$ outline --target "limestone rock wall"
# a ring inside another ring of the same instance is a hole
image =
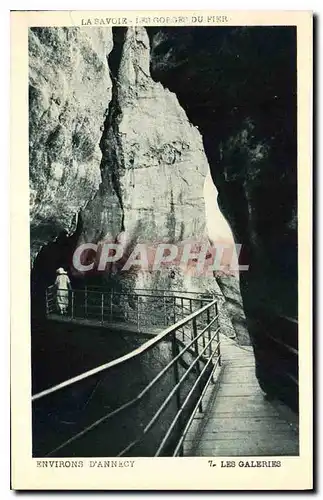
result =
[[[127,256],[139,242],[154,250],[159,243],[173,243],[182,247],[186,242],[208,243],[205,211],[204,186],[209,167],[199,129],[191,124],[175,94],[150,77],[150,44],[145,28],[114,29],[98,28],[36,28],[30,30],[29,51],[30,111],[30,190],[31,248],[32,260],[37,260],[32,273],[42,296],[46,287],[54,281],[56,267],[65,266],[75,283],[78,278],[106,286],[119,287],[123,290],[152,288],[222,293],[222,289],[212,274],[208,276],[194,276],[184,268],[176,266],[152,272],[133,270],[121,273],[119,264],[107,266],[106,271],[91,275],[77,273],[72,265],[72,254],[75,247],[83,243],[123,242]],[[244,319],[237,280],[232,279],[234,294],[237,298],[238,316]],[[221,319],[233,333],[234,329],[228,314],[224,312]]]
[[[249,331],[255,352],[257,375],[262,388],[270,395],[277,395],[294,408],[298,406],[298,388],[288,375],[297,380],[298,372],[297,356],[292,359],[286,351],[282,354],[279,347],[270,343],[266,334],[289,343],[293,347],[297,346],[298,288],[297,201],[297,59],[296,28],[292,26],[190,27],[183,29],[168,27],[148,27],[151,46],[151,72],[154,79],[176,93],[191,122],[199,127],[213,180],[218,190],[218,205],[229,223],[237,243],[242,244],[244,252],[242,263],[250,265],[248,271],[240,273],[240,285]]]

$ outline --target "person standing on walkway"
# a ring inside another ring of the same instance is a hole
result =
[[[66,314],[68,309],[69,301],[69,289],[71,289],[71,283],[66,271],[62,268],[58,268],[56,272],[57,276],[55,283],[56,288],[57,292],[57,306],[60,314]]]

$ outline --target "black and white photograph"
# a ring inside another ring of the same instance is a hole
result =
[[[139,458],[204,458],[209,470],[226,473],[226,469],[282,470],[284,458],[300,459],[300,366],[304,366],[301,345],[309,346],[311,333],[305,320],[300,328],[300,261],[307,270],[299,224],[302,214],[299,196],[300,170],[299,154],[300,100],[298,25],[285,22],[237,24],[222,12],[139,12],[126,15],[120,17],[112,13],[78,13],[76,24],[29,23],[27,33],[28,91],[28,160],[20,168],[28,170],[29,322],[31,456],[38,475],[58,468],[71,474],[91,469],[134,469]]]

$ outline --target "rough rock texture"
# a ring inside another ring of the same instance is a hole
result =
[[[297,407],[297,387],[288,375],[297,378],[297,356],[291,357],[276,344],[269,342],[266,333],[297,347],[297,324],[287,318],[297,319],[297,196],[296,71],[296,29],[292,27],[241,27],[199,28],[190,27],[182,29],[148,28],[152,48],[151,69],[153,78],[175,92],[189,119],[201,132],[213,179],[219,193],[218,197],[219,205],[231,226],[236,242],[242,244],[244,250],[243,263],[250,265],[249,272],[241,272],[240,285],[246,314],[255,352],[258,378],[266,393],[278,395],[294,407]]]
[[[43,245],[53,240],[64,230],[68,235],[75,231],[79,212],[95,194],[101,181],[100,169],[101,153],[99,146],[105,112],[111,97],[111,82],[106,58],[112,47],[112,35],[110,29],[93,28],[89,29],[71,28],[31,28],[29,34],[29,79],[30,199],[31,241],[31,255],[32,261]]]
[[[230,285],[222,288],[212,274],[206,277],[196,276],[177,266],[153,272],[128,271],[120,273],[120,265],[107,266],[106,272],[83,276],[73,270],[72,255],[74,248],[82,243],[123,242],[128,256],[138,242],[148,244],[153,251],[160,242],[182,245],[187,242],[208,243],[203,186],[209,167],[199,130],[190,123],[175,94],[154,81],[150,75],[150,47],[147,33],[144,28],[115,29],[112,36],[110,30],[89,28],[31,29],[30,36],[30,146],[31,224],[32,255],[37,255],[33,272],[33,280],[43,296],[45,287],[53,282],[56,268],[62,266],[67,268],[75,285],[80,278],[92,283],[128,290],[136,288],[148,288],[216,292],[224,303],[223,293],[229,292],[228,310],[221,306],[221,322],[227,333],[234,336],[236,332],[244,344],[247,340],[238,282],[232,277]]]

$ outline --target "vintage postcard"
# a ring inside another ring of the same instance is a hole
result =
[[[11,346],[12,489],[24,490],[312,490],[312,244],[312,13],[303,11],[196,11],[177,12],[23,11],[11,12],[11,204],[12,249]]]

